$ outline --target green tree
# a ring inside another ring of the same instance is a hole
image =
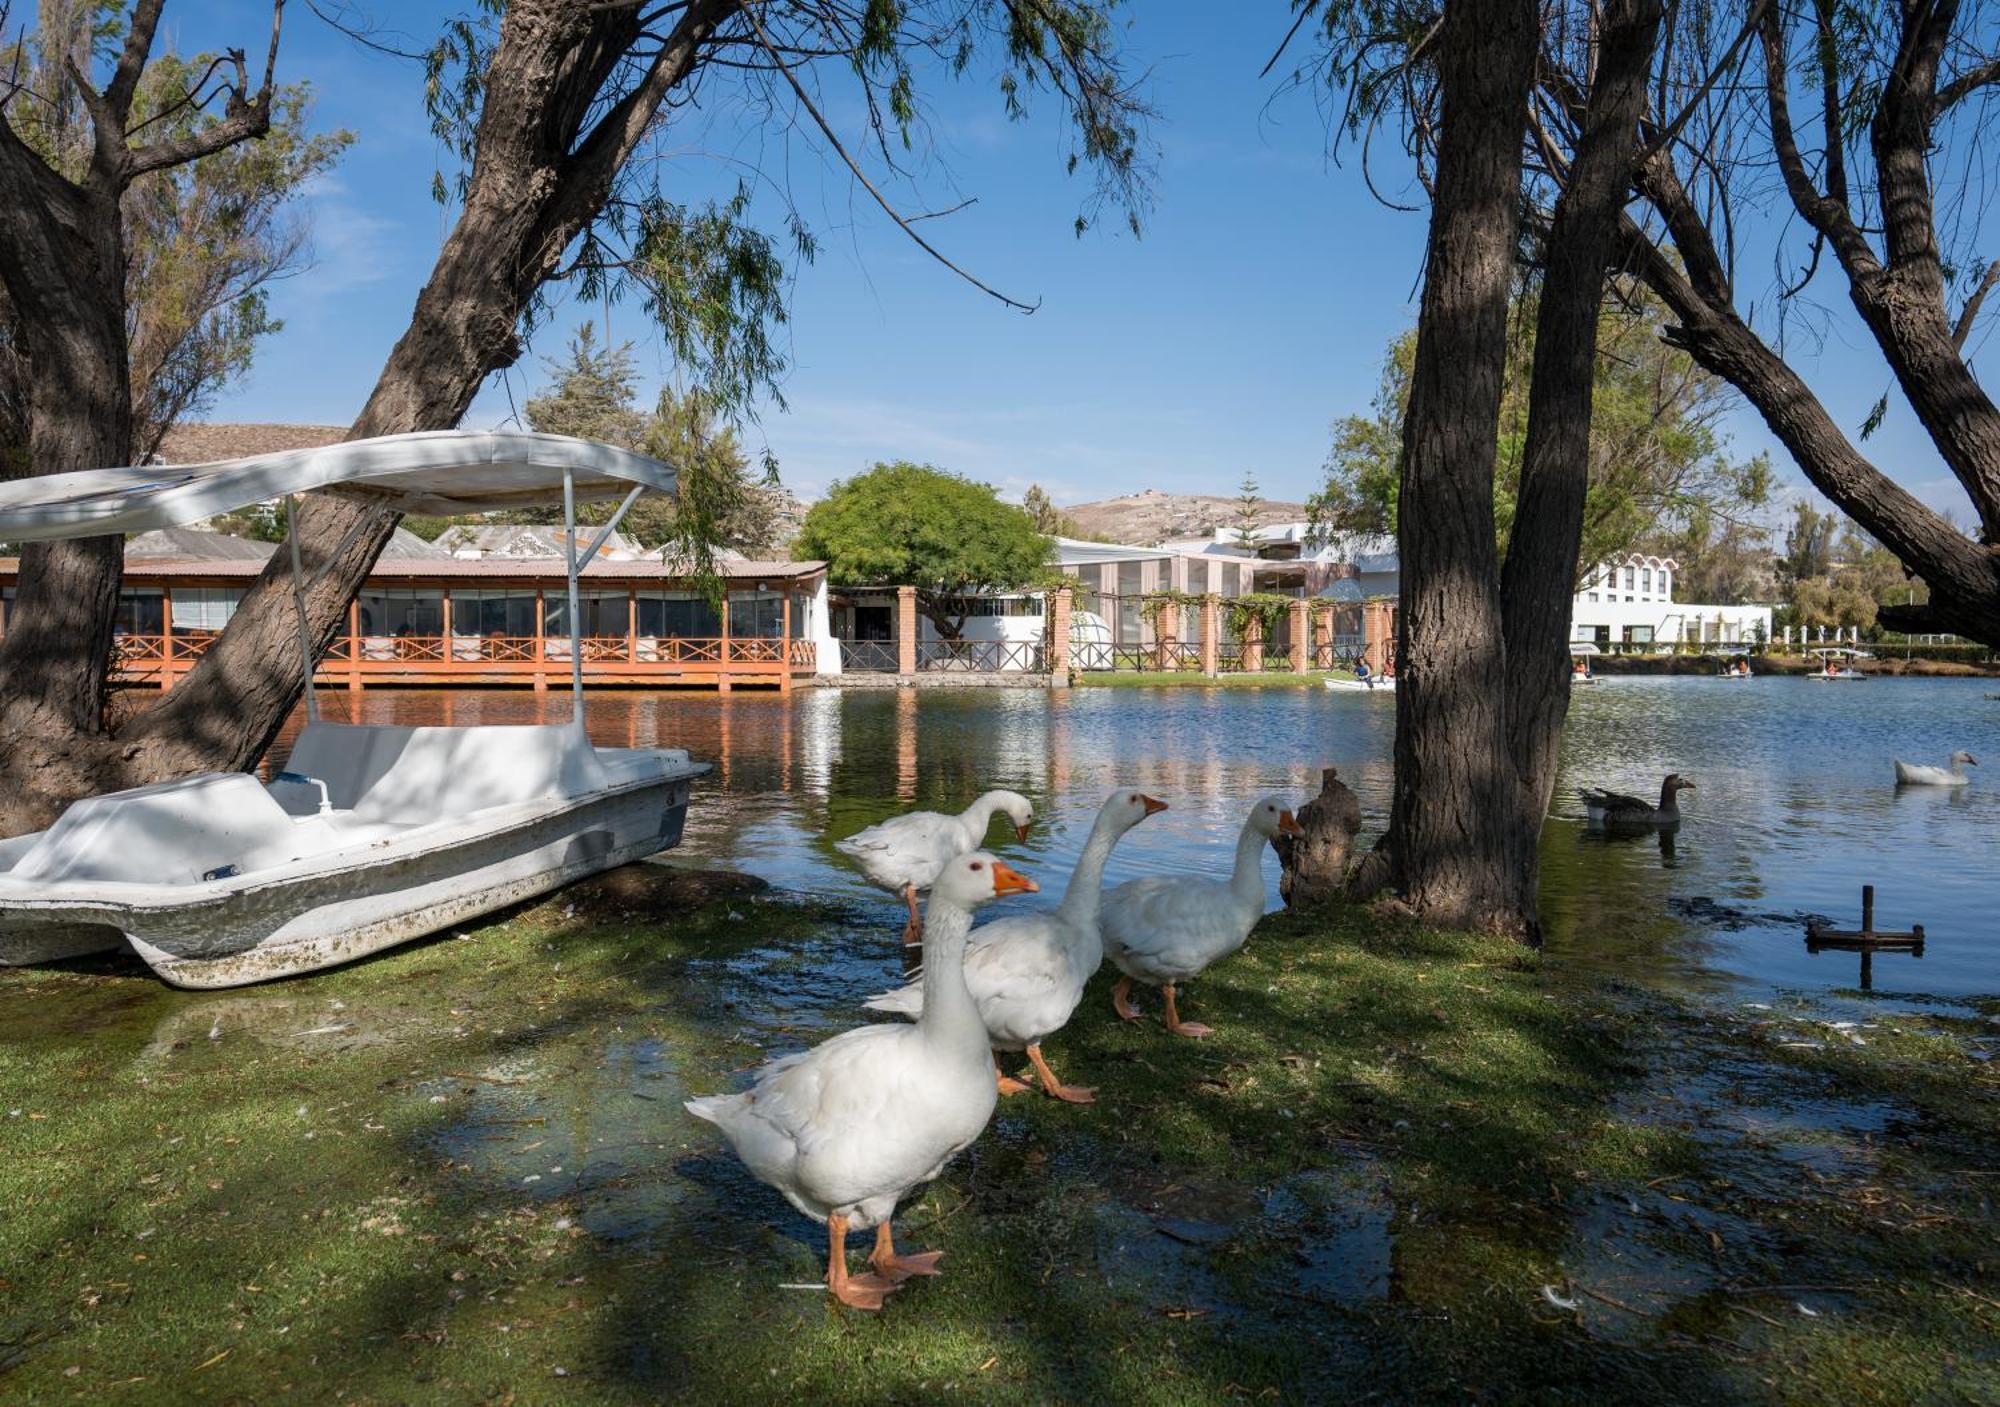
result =
[[[1784,554],[1780,560],[1780,567],[1791,581],[1799,582],[1827,575],[1832,568],[1839,517],[1832,511],[1821,513],[1802,497],[1795,502],[1792,521],[1786,530]]]
[[[831,581],[841,585],[916,585],[921,607],[944,638],[959,638],[965,618],[958,597],[985,592],[1018,590],[1041,581],[1053,556],[1053,544],[1023,509],[1001,502],[992,488],[931,466],[902,461],[878,464],[865,473],[835,484],[828,496],[809,511],[793,549],[800,558],[827,560]]]
[[[585,322],[570,341],[566,360],[547,359],[546,364],[553,378],[547,389],[526,401],[525,412],[529,427],[535,431],[595,440],[637,451],[648,429],[647,417],[637,407],[636,371],[630,343],[598,347],[593,323]]]
[[[1655,536],[1680,532],[1697,518],[1744,525],[1770,492],[1771,470],[1763,455],[1742,461],[1731,456],[1719,425],[1729,403],[1730,387],[1662,340],[1662,311],[1657,300],[1641,297],[1633,303],[1609,303],[1600,317],[1580,568],[1585,572]],[[1311,530],[1319,539],[1338,532],[1394,532],[1403,434],[1416,343],[1414,328],[1392,341],[1370,413],[1336,420],[1323,485],[1307,502]],[[1526,438],[1538,298],[1529,292],[1517,295],[1510,310],[1495,482],[1495,527],[1503,554],[1515,516]]]
[[[1240,485],[1236,503],[1232,533],[1232,544],[1254,553],[1261,543],[1260,520],[1260,509],[1262,502],[1257,481],[1253,475],[1246,473]]]
[[[1021,507],[1029,516],[1037,531],[1050,536],[1063,534],[1065,519],[1046,491],[1038,484],[1031,484],[1023,496]]]

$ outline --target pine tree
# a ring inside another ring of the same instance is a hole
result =
[[[1261,542],[1259,518],[1262,501],[1255,476],[1247,472],[1239,488],[1235,518],[1233,544],[1255,553]]]
[[[1032,484],[1023,495],[1022,507],[1033,520],[1037,531],[1046,535],[1063,534],[1066,520],[1045,490],[1038,484]]]
[[[628,449],[639,449],[649,423],[636,404],[636,373],[629,343],[600,349],[596,345],[593,324],[585,322],[570,343],[567,361],[546,359],[553,381],[544,393],[526,402],[526,417],[532,430],[601,441]]]

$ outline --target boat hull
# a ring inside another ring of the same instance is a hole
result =
[[[1391,679],[1377,679],[1371,682],[1355,678],[1328,677],[1321,682],[1327,689],[1342,692],[1375,693],[1395,693],[1395,681]]]
[[[378,858],[260,884],[254,882],[181,902],[68,901],[0,906],[0,965],[49,961],[126,943],[166,981],[183,988],[228,988],[293,976],[352,961],[468,921],[597,873],[672,848],[682,837],[691,779],[707,768],[699,766],[652,780],[550,805],[509,825],[429,846],[383,846]]]

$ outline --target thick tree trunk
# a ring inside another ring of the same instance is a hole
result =
[[[1494,684],[1506,673],[1492,494],[1510,291],[1521,195],[1521,152],[1539,27],[1532,0],[1464,0],[1445,8],[1439,60],[1442,121],[1418,338],[1404,433],[1404,462],[1399,499],[1401,590],[1395,781],[1389,841],[1403,897],[1422,918],[1454,927],[1518,930],[1525,900],[1500,820],[1515,807],[1502,692]]]
[[[1508,749],[1518,780],[1508,839],[1522,897],[1524,931],[1538,932],[1536,905],[1540,835],[1553,790],[1559,742],[1567,711],[1571,676],[1568,645],[1585,514],[1597,346],[1606,275],[1624,204],[1662,11],[1657,0],[1612,0],[1605,10],[1603,36],[1578,148],[1548,230],[1530,391],[1529,418],[1515,519],[1502,576]]]

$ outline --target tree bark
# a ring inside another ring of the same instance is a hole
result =
[[[1506,671],[1492,493],[1506,339],[1506,318],[1521,200],[1521,156],[1539,29],[1532,0],[1462,0],[1445,7],[1439,54],[1441,129],[1419,328],[1404,435],[1404,463],[1399,495],[1401,584],[1394,792],[1390,825],[1391,848],[1403,897],[1421,918],[1453,927],[1518,931],[1524,901],[1501,823],[1515,806],[1503,697],[1493,685]]]
[[[1507,750],[1518,780],[1509,836],[1526,933],[1538,933],[1539,838],[1554,788],[1558,748],[1570,694],[1569,638],[1588,492],[1593,393],[1604,290],[1648,94],[1648,78],[1663,12],[1658,0],[1613,0],[1605,7],[1603,36],[1574,159],[1557,201],[1546,242],[1529,400],[1529,415],[1514,525],[1502,574]]]

